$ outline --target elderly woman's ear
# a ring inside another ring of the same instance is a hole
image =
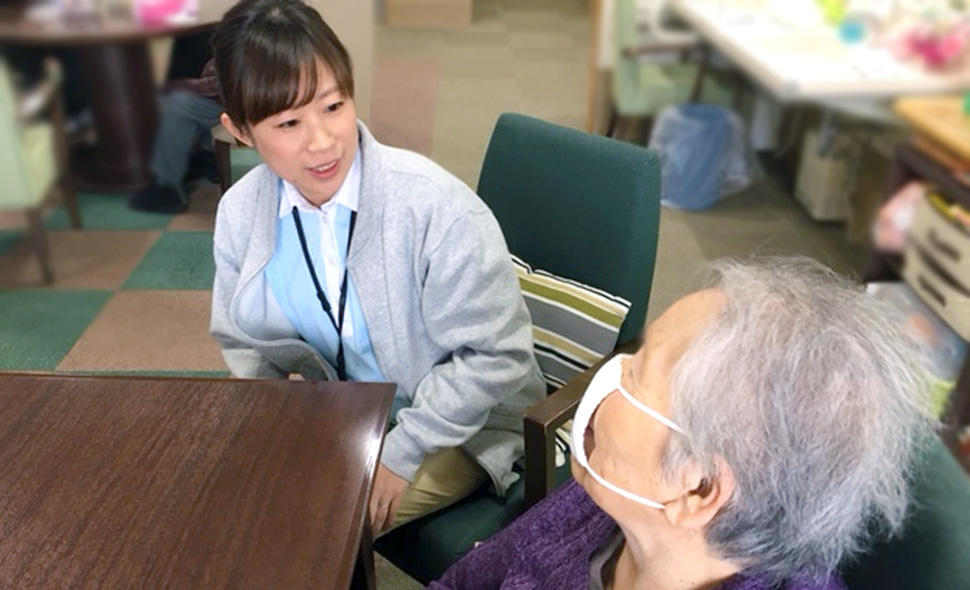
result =
[[[717,476],[706,476],[698,466],[692,466],[687,469],[683,479],[683,491],[680,496],[665,505],[664,512],[668,521],[672,526],[685,529],[703,530],[728,501],[735,491],[735,480],[733,471],[723,458],[716,458]]]

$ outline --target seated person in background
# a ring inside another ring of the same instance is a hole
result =
[[[232,186],[219,203],[214,236],[215,277],[211,329],[234,376],[253,378],[285,378],[293,372],[310,379],[394,382],[398,385],[394,423],[386,437],[369,507],[374,533],[448,505],[489,481],[499,495],[515,480],[511,465],[523,452],[523,410],[545,397],[545,388],[533,352],[531,323],[501,230],[488,207],[462,182],[421,155],[381,145],[356,118],[352,69],[347,51],[317,11],[300,0],[242,0],[225,15],[212,41],[226,108],[221,123],[242,143],[254,147],[265,162]]]
[[[201,140],[204,149],[210,154],[212,147],[211,128],[218,124],[223,110],[218,79],[213,60],[208,60],[199,78],[176,80],[169,83],[162,99],[162,113],[153,150],[151,165],[153,183],[130,198],[129,205],[134,210],[163,213],[178,213],[187,209],[187,197],[182,185],[188,171],[194,145]]]
[[[896,325],[881,304],[819,264],[806,259],[770,259],[760,264],[729,261],[717,264],[715,285],[679,300],[648,328],[644,344],[635,355],[611,359],[595,376],[576,410],[572,435],[574,481],[566,485],[453,566],[431,589],[546,588],[561,590],[599,588],[666,590],[835,590],[845,588],[835,571],[841,560],[862,548],[872,530],[899,532],[908,507],[907,474],[920,445],[930,440],[933,422],[918,348]]]

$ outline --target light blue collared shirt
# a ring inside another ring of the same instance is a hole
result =
[[[293,206],[297,208],[304,230],[313,267],[331,306],[334,319],[338,320],[341,282],[345,272],[351,213],[357,209],[361,180],[359,149],[346,179],[336,194],[324,205],[317,207],[305,199],[294,186],[284,181],[280,182],[280,205],[274,254],[264,271],[265,278],[280,309],[303,339],[314,347],[336,368],[338,334],[316,296],[316,291],[306,264],[293,218]],[[345,315],[342,333],[347,379],[354,381],[386,381],[379,368],[363,313],[352,280],[348,277]]]

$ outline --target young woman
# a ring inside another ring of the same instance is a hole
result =
[[[463,183],[421,155],[381,145],[356,118],[351,63],[344,46],[315,10],[299,0],[243,0],[226,14],[212,42],[226,109],[221,121],[240,142],[255,148],[266,162],[235,184],[221,201],[216,222],[214,253],[216,264],[211,331],[220,342],[229,367],[235,376],[284,378],[294,372],[307,378],[395,382],[398,386],[393,425],[386,438],[369,508],[375,533],[450,504],[488,481],[499,495],[515,480],[511,465],[522,452],[522,411],[543,397],[545,389],[532,352],[531,325],[500,228],[488,208]]]

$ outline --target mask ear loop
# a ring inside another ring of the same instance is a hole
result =
[[[618,383],[616,388],[626,400],[640,410],[671,429],[681,434],[687,435],[679,426],[669,419],[658,412],[648,407],[632,396],[622,385]]]
[[[639,496],[619,487],[605,479],[601,476],[587,464],[585,468],[600,484],[617,494],[637,503],[653,508],[660,509],[664,509],[665,505]]]

